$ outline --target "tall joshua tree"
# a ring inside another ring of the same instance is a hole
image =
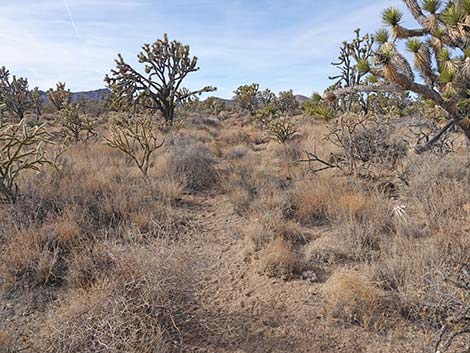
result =
[[[367,34],[361,37],[360,29],[355,29],[355,37],[352,42],[343,41],[337,61],[331,64],[341,72],[337,75],[328,78],[335,81],[334,88],[346,88],[371,83],[366,80],[368,73],[359,71],[357,63],[370,58],[373,53],[374,41],[374,37]],[[352,92],[350,94],[340,98],[337,103],[338,108],[344,111],[352,111],[356,102],[366,115],[369,109],[369,102],[367,94]]]
[[[170,41],[165,33],[163,39],[159,39],[152,44],[145,44],[138,56],[139,63],[144,64],[144,74],[138,71],[125,62],[120,53],[116,61],[116,69],[111,69],[111,76],[106,75],[105,81],[114,92],[117,100],[121,99],[128,102],[130,97],[135,106],[139,105],[143,108],[161,112],[167,122],[172,122],[174,118],[175,108],[190,97],[196,96],[206,92],[216,91],[215,87],[207,86],[199,90],[191,91],[182,89],[181,84],[190,73],[200,70],[197,64],[199,58],[190,56],[190,47],[177,41]]]
[[[31,93],[28,87],[28,82],[27,78],[17,77],[13,75],[10,80],[10,72],[4,67],[0,67],[0,101],[4,106],[6,111],[13,115],[16,115],[20,120],[23,119],[25,113],[31,106]]]
[[[470,136],[470,0],[453,0],[449,1],[433,0],[403,0],[409,11],[419,26],[413,29],[406,28],[403,24],[404,14],[395,8],[387,8],[382,15],[383,22],[386,27],[375,34],[375,46],[373,54],[369,60],[358,60],[357,64],[361,73],[368,73],[379,79],[379,83],[372,85],[361,85],[335,90],[332,95],[339,97],[355,92],[369,92],[373,91],[392,92],[411,91],[435,103],[447,112],[449,122],[428,143],[415,147],[418,152],[428,150],[448,129],[456,125],[463,129],[468,139]],[[406,48],[413,56],[414,69],[399,49],[398,43],[406,39]],[[415,72],[421,76],[421,80],[415,79]]]

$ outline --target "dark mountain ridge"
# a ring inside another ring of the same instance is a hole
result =
[[[105,99],[109,96],[110,92],[110,90],[106,88],[101,88],[103,89],[99,89],[87,91],[71,92],[72,95],[71,98],[72,103],[79,102],[77,101],[84,100],[99,101]],[[40,92],[41,96],[45,102],[48,102],[47,92],[41,91]]]

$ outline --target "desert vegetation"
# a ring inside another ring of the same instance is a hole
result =
[[[138,58],[144,70],[135,69],[119,55],[114,69],[104,78],[111,95],[97,102],[75,101],[63,81],[42,95],[37,88],[30,91],[27,78],[18,78],[2,67],[0,75],[0,352],[384,352],[464,353],[470,351],[470,193],[468,101],[470,1],[405,0],[408,10],[421,27],[412,30],[402,26],[403,13],[392,7],[382,13],[385,29],[367,35],[358,30],[339,49],[339,59],[332,64],[339,71],[326,91],[300,103],[292,90],[276,93],[255,83],[239,86],[230,104],[216,97],[198,98],[201,94],[215,91],[213,86],[192,90],[184,88],[185,77],[199,69],[188,45],[164,37],[144,46]],[[405,46],[414,55],[414,69],[401,52]]]

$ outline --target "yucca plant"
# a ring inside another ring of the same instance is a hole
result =
[[[313,118],[328,121],[333,119],[337,117],[337,113],[336,110],[329,106],[327,102],[322,101],[317,103],[310,101],[306,101],[303,105],[303,109],[305,113]]]
[[[382,14],[382,21],[387,26],[376,33],[373,54],[367,58],[356,58],[356,64],[360,71],[377,77],[379,82],[373,85],[364,84],[334,90],[332,96],[339,98],[361,92],[413,92],[423,98],[433,102],[447,113],[448,121],[439,133],[423,145],[416,146],[417,153],[428,150],[447,130],[456,125],[462,128],[466,135],[470,140],[470,108],[461,102],[470,98],[470,0],[441,1],[437,0],[404,0],[405,5],[419,26],[414,29],[406,28],[403,23],[404,14],[396,8],[388,8]],[[414,58],[413,67],[401,51],[399,41],[406,40],[406,50],[410,52]],[[417,72],[422,79],[414,79]]]

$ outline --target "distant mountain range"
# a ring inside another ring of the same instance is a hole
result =
[[[110,92],[110,90],[106,88],[94,90],[89,91],[71,92],[71,99],[72,103],[82,100],[101,101],[99,100],[105,99],[109,96]],[[43,91],[39,91],[44,101],[48,102],[47,93]]]
[[[108,97],[110,93],[110,90],[106,88],[101,88],[103,89],[99,89],[88,91],[72,92],[72,96],[71,100],[73,104],[78,101],[83,100],[99,101]],[[311,99],[307,97],[302,95],[295,95],[296,99],[300,104]],[[232,99],[227,99],[216,97],[225,103],[229,107],[233,106],[234,103]],[[46,103],[48,100],[46,92],[40,91],[41,96]]]
[[[298,103],[302,104],[303,102],[311,100],[309,99],[311,98],[301,95],[295,95],[295,97]]]

